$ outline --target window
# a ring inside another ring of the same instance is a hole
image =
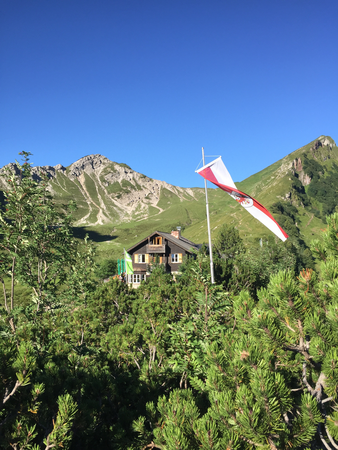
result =
[[[171,257],[171,262],[173,263],[177,263],[178,261],[178,254],[172,254]]]
[[[153,245],[162,245],[162,237],[158,236],[154,238]]]
[[[148,255],[144,254],[135,254],[134,261],[136,263],[144,263],[148,262]]]
[[[181,263],[182,261],[182,254],[180,253],[178,254],[171,254],[171,262],[174,263]]]
[[[132,277],[132,282],[135,284],[137,284],[146,279],[146,275],[144,274],[134,274],[132,275],[133,279]]]

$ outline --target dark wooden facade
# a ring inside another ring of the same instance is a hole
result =
[[[155,262],[157,262],[164,265],[166,272],[174,274],[178,272],[184,257],[188,255],[193,255],[195,251],[199,249],[200,246],[184,238],[180,235],[180,231],[175,230],[171,234],[157,231],[153,233],[126,251],[132,256],[134,273],[133,284],[138,283],[151,274],[150,273],[151,265]]]

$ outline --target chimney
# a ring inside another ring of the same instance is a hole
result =
[[[178,239],[180,239],[181,235],[181,227],[179,226],[178,225],[177,230],[172,230],[171,233],[172,236]]]

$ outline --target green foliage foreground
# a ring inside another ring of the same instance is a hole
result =
[[[32,305],[24,308],[4,300],[0,315],[0,446],[4,449],[89,449],[93,448],[191,450],[196,449],[338,449],[338,213],[330,217],[322,239],[314,242],[311,249],[318,262],[317,269],[305,268],[298,273],[284,268],[298,265],[285,250],[271,244],[259,255],[261,263],[255,263],[254,256],[246,254],[235,232],[230,233],[231,240],[221,235],[217,249],[218,259],[217,285],[211,285],[208,275],[208,257],[201,252],[195,261],[187,261],[181,276],[176,282],[158,266],[151,277],[135,291],[117,280],[97,286],[92,283],[90,250],[82,254],[68,233],[50,225],[44,228],[38,214],[33,227],[23,214],[25,228],[20,228],[22,221],[15,222],[15,214],[6,219],[6,209],[16,212],[15,203],[2,211],[2,272],[26,284],[33,292]],[[26,181],[30,187],[22,201],[28,197],[32,207],[43,208],[33,200],[38,186]],[[263,276],[262,263],[268,271],[268,253],[272,253],[274,270]],[[62,252],[62,245],[75,245],[72,253]],[[57,250],[55,265],[51,256]]]

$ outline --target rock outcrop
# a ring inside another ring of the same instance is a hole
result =
[[[75,162],[69,166],[68,174],[69,178],[73,179],[80,176],[84,172],[89,174],[95,171],[99,171],[108,164],[112,162],[107,159],[107,158],[99,154],[89,155],[82,158]]]
[[[76,201],[78,208],[76,213],[77,225],[92,225],[136,221],[160,214],[173,206],[173,210],[178,211],[177,205],[180,203],[194,201],[204,196],[203,189],[195,188],[183,188],[171,185],[163,181],[152,179],[131,169],[128,165],[114,162],[99,154],[93,154],[83,157],[66,168],[62,165],[34,167],[32,170],[34,179],[41,179],[41,173],[46,173],[50,181],[49,186],[56,200],[62,204],[72,199]],[[297,175],[303,186],[311,184],[311,177],[304,172],[304,152],[325,165],[326,160],[332,158],[337,159],[336,151],[332,151],[336,144],[330,137],[320,136],[317,140],[306,146],[296,150],[294,155],[289,154],[276,164],[275,169],[255,183],[250,194],[254,196],[273,191],[277,192],[276,196],[292,202],[291,191],[287,192],[283,180],[287,177],[291,182],[290,173]],[[0,169],[0,175],[5,173],[6,167],[19,176],[19,170],[15,163]],[[6,177],[0,177],[0,190],[7,187]],[[278,191],[278,185],[283,185],[283,192]]]
[[[37,180],[37,181],[41,180],[42,173],[47,175],[48,179],[53,179],[56,175],[58,171],[65,172],[66,168],[59,164],[55,166],[48,166],[50,165],[42,166],[38,166],[32,167],[32,173],[33,179]],[[4,176],[7,172],[13,173],[18,176],[20,175],[20,171],[16,163],[10,163],[0,169],[0,187],[7,187],[7,182]]]
[[[149,207],[153,207],[152,215],[157,210],[157,215],[163,211],[165,207],[159,205],[163,192],[168,192],[179,200],[194,199],[194,190],[189,188],[180,188],[159,180],[154,180],[133,170],[127,164],[118,164],[99,154],[94,154],[83,157],[65,169],[61,165],[57,170],[72,183],[72,190],[76,193],[75,198],[82,206],[85,201],[86,206],[81,207],[87,210],[76,224],[80,225],[87,224],[95,225],[110,222],[137,220],[147,219],[150,213]],[[56,195],[62,189],[67,189],[64,178],[56,176],[51,172],[51,188]]]
[[[310,176],[303,171],[302,170],[299,174],[299,179],[304,187],[305,186],[306,186],[310,184],[311,180]]]
[[[300,172],[303,170],[301,158],[295,158],[295,159],[292,164],[295,170],[295,171]]]
[[[298,173],[298,177],[304,187],[310,184],[311,180],[310,176],[304,172],[301,158],[295,158],[292,163],[292,168],[293,166],[294,171],[293,173],[297,172]]]
[[[140,220],[149,217],[151,206],[153,215],[156,210],[159,215],[166,207],[165,203],[169,204],[170,200],[159,205],[163,193],[169,197],[177,198],[181,201],[189,199],[194,200],[195,190],[188,188],[180,188],[159,180],[154,180],[133,170],[127,164],[118,164],[99,154],[94,154],[83,157],[66,168],[60,164],[53,166],[37,166],[32,168],[33,179],[40,180],[42,173],[46,174],[50,180],[50,188],[56,199],[69,196],[77,202],[82,216],[78,221],[78,225],[82,224],[93,225],[109,222]],[[0,187],[7,188],[6,177],[1,177],[8,170],[16,175],[20,173],[16,164],[12,163],[0,169]]]

